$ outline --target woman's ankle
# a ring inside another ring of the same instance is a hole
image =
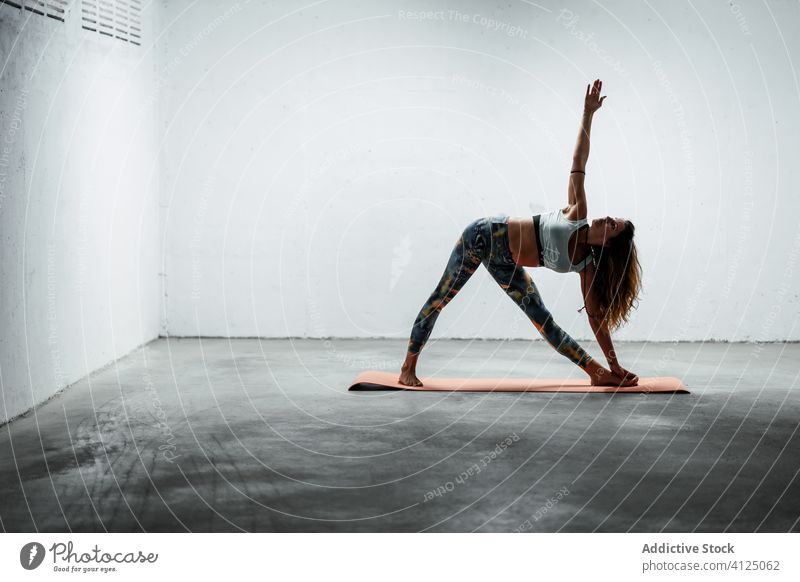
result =
[[[590,359],[585,366],[584,370],[591,378],[596,379],[601,379],[609,372],[602,366],[593,359]]]
[[[401,370],[406,371],[408,370],[413,371],[415,370],[417,362],[419,356],[419,352],[415,354],[407,353],[405,360],[401,366]]]

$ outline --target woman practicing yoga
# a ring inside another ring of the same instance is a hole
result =
[[[573,157],[568,189],[568,204],[565,208],[528,218],[511,218],[505,215],[480,218],[469,224],[458,239],[439,283],[417,316],[411,334],[399,382],[411,386],[422,386],[416,375],[416,366],[419,354],[429,337],[440,312],[454,297],[481,264],[531,320],[536,328],[551,346],[584,370],[589,376],[593,385],[629,386],[637,384],[638,377],[619,365],[609,333],[626,321],[639,293],[641,270],[633,240],[634,226],[630,221],[612,217],[598,218],[588,224],[586,198],[584,189],[585,167],[588,159],[592,116],[606,97],[600,97],[602,82],[598,79],[591,88],[587,86],[581,127]],[[560,273],[579,272],[585,309],[592,329],[607,360],[610,370],[600,365],[572,338],[554,322],[535,285],[523,266],[536,267],[543,266]]]

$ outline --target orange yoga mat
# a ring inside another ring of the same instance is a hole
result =
[[[365,390],[378,390],[397,389],[413,391],[510,392],[557,392],[580,393],[689,393],[688,388],[676,377],[640,377],[637,385],[628,387],[592,386],[589,379],[568,379],[548,378],[544,379],[522,378],[454,378],[420,377],[423,386],[419,387],[406,386],[398,383],[399,372],[363,371],[355,379],[349,387],[350,391]]]

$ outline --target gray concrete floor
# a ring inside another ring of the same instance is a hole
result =
[[[6,531],[561,531],[799,531],[800,525],[799,344],[619,344],[622,363],[640,375],[676,375],[693,391],[688,395],[458,394],[393,392],[347,393],[348,382],[362,369],[398,369],[404,341],[159,339],[80,382],[27,415],[0,428],[0,527]],[[419,375],[581,377],[581,372],[540,341],[430,341],[420,362]]]

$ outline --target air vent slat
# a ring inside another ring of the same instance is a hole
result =
[[[111,38],[140,46],[141,36],[141,2],[137,0],[80,0],[82,16],[82,29],[89,31]],[[67,0],[51,0],[51,2],[64,2]]]
[[[113,38],[141,46],[141,16],[142,0],[0,0],[0,5],[6,5],[24,12],[37,15],[64,22],[71,2],[80,3],[80,12],[81,28],[90,32]]]
[[[11,7],[31,13],[51,18],[59,21],[64,22],[66,14],[67,0],[19,0],[15,1],[7,0],[0,0],[0,4],[4,4]]]

